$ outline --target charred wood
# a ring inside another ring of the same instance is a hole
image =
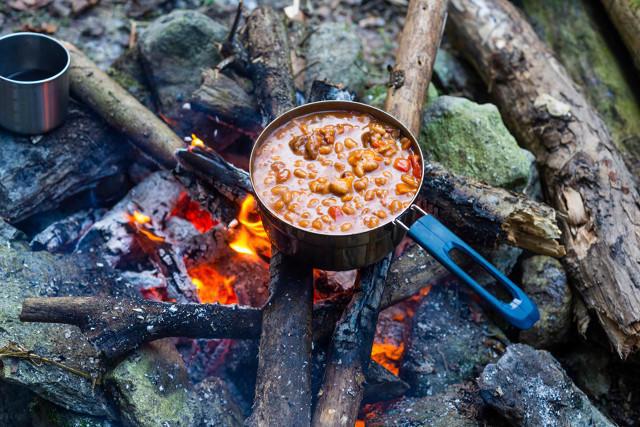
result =
[[[464,50],[487,85],[507,124],[521,142],[537,156],[550,203],[564,216],[562,228],[567,254],[564,261],[571,279],[582,295],[587,305],[595,311],[612,344],[623,358],[640,348],[640,294],[636,291],[640,273],[640,198],[631,175],[612,142],[608,129],[563,68],[514,6],[506,0],[462,0],[452,3],[449,12],[454,31],[464,46]]]
[[[77,98],[88,105],[113,127],[127,136],[147,154],[163,166],[170,167],[175,165],[174,151],[184,147],[183,141],[163,122],[123,88],[114,81],[76,47],[67,43],[66,46],[71,53],[72,59],[69,71],[71,92]]]

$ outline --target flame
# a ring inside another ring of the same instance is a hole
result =
[[[238,253],[251,256],[257,256],[258,253],[263,253],[270,256],[270,243],[262,222],[256,214],[256,203],[255,199],[252,195],[248,195],[242,203],[238,219],[240,225],[236,233],[234,240],[229,244],[230,248]],[[252,215],[257,219],[251,220]]]
[[[219,222],[213,218],[210,212],[202,208],[200,204],[196,201],[192,200],[186,192],[182,192],[179,197],[177,202],[170,215],[171,216],[176,216],[187,220],[192,223],[197,230],[201,233],[206,233]]]
[[[126,219],[135,227],[137,231],[151,241],[160,243],[164,242],[164,238],[155,234],[148,228],[152,226],[152,218],[137,210],[135,210],[130,214],[126,214]]]
[[[398,375],[399,371],[399,363],[404,354],[404,343],[401,342],[398,344],[386,341],[381,343],[374,343],[372,349],[371,358],[383,366],[395,375]]]
[[[355,423],[354,427],[365,427],[365,421],[363,420],[356,420]]]
[[[188,270],[193,284],[196,288],[200,303],[236,304],[238,300],[233,287],[236,277],[234,276],[225,277],[216,270],[214,266],[207,264],[202,264]]]
[[[191,147],[196,147],[205,148],[205,144],[203,140],[202,140],[194,134],[192,132],[191,137]]]

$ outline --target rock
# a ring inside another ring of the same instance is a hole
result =
[[[485,425],[485,423],[480,423],[484,405],[479,395],[477,386],[468,383],[450,386],[444,393],[433,396],[418,398],[403,398],[395,402],[388,407],[379,412],[375,412],[371,418],[367,418],[366,425],[371,427],[396,426],[465,427],[471,427]]]
[[[465,61],[460,59],[447,48],[441,46],[437,53],[434,65],[433,74],[434,79],[445,94],[453,96],[461,96],[472,100],[476,102],[481,102],[487,99],[485,85],[477,74]]]
[[[106,375],[106,381],[118,404],[125,424],[139,427],[169,425],[173,427],[188,426],[241,426],[244,420],[244,415],[223,382],[218,379],[207,379],[193,389],[182,359],[171,340],[166,339],[153,342],[145,345],[130,355]]]
[[[170,113],[181,106],[200,85],[202,72],[206,69],[216,66],[221,60],[217,45],[223,41],[227,34],[226,27],[199,12],[187,10],[175,10],[169,14],[161,17],[154,21],[142,34],[139,41],[139,46],[142,62],[161,109],[164,113]]]
[[[440,96],[424,111],[423,122],[420,137],[420,142],[426,156],[441,163],[451,171],[483,181],[494,186],[520,191],[529,183],[532,158],[518,146],[515,139],[506,128],[496,107],[491,104],[477,104],[467,99],[448,96]]]
[[[355,25],[346,23],[330,22],[324,22],[318,26],[309,38],[306,44],[306,59],[308,68],[305,73],[305,93],[308,93],[314,80],[325,80],[334,84],[341,84],[360,95],[363,91],[367,80],[365,64],[363,58],[363,45]]]
[[[35,402],[31,407],[31,412],[33,420],[31,426],[34,427],[117,427],[121,424],[104,418],[94,417],[88,415],[80,414],[64,409],[38,397]]]
[[[506,353],[495,363],[487,365],[479,379],[480,393],[484,401],[494,408],[514,425],[526,427],[531,426],[569,426],[573,427],[602,426],[614,426],[589,400],[587,396],[575,385],[550,353],[540,350],[536,350],[524,344],[515,344],[508,347]]]
[[[153,99],[153,95],[147,84],[147,79],[140,57],[140,51],[137,47],[126,51],[118,57],[107,71],[107,74],[111,77],[151,111],[155,111],[156,107]]]
[[[384,109],[384,104],[386,99],[387,93],[387,86],[383,84],[377,84],[366,90],[363,96],[363,102],[380,109]],[[439,95],[437,88],[432,84],[432,83],[428,85],[427,99],[426,104],[427,106],[434,102]]]
[[[574,346],[574,351],[561,359],[562,364],[578,386],[592,397],[596,399],[602,399],[607,397],[611,390],[613,381],[610,372],[610,353],[594,345],[583,345],[576,348]],[[616,371],[621,372],[622,368]]]
[[[32,427],[31,415],[28,408],[36,396],[24,387],[0,381],[0,426],[23,427]]]
[[[57,256],[46,252],[31,252],[24,241],[10,241],[0,238],[0,336],[0,348],[21,348],[32,351],[35,355],[57,361],[66,366],[74,368],[96,378],[103,372],[104,365],[96,352],[77,327],[57,324],[23,323],[18,319],[24,297],[40,296],[121,295],[131,295],[130,290],[117,280],[114,274],[100,264],[90,255]],[[95,386],[90,379],[44,361],[33,363],[27,359],[4,357],[0,366],[0,380],[25,387],[39,396],[60,406],[80,413],[103,417],[115,418],[115,413],[101,386]]]
[[[572,313],[573,301],[572,292],[567,282],[567,277],[564,269],[558,260],[547,256],[534,256],[522,262],[523,274],[521,284],[524,291],[532,298],[539,308],[540,319],[531,329],[519,332],[519,340],[536,348],[547,348],[565,342],[572,328]]]
[[[423,299],[416,311],[410,339],[400,372],[400,377],[410,384],[411,388],[408,394],[412,396],[430,396],[443,392],[449,385],[474,379],[486,364],[498,358],[498,353],[503,347],[502,343],[489,337],[503,335],[490,322],[485,319],[478,306],[470,300],[468,295],[454,282],[452,286],[442,285],[433,287],[427,297]]]

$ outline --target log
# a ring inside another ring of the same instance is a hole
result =
[[[640,8],[637,3],[631,0],[600,0],[606,9],[608,14],[623,40],[630,53],[636,68],[640,71]]]
[[[420,126],[422,119],[422,111],[428,86],[430,82],[437,51],[440,43],[447,15],[447,1],[414,0],[409,2],[404,29],[400,37],[395,64],[391,72],[389,86],[385,103],[385,110],[405,124],[414,135],[419,135]]]
[[[313,279],[311,268],[278,252],[273,248],[270,266],[270,298],[263,311],[263,325],[260,339],[258,369],[253,410],[246,423],[253,426],[292,425],[302,426],[310,424],[312,399],[311,386],[311,348],[312,340],[311,325],[313,301]],[[245,37],[250,60],[250,73],[256,88],[256,95],[266,123],[295,105],[295,95],[287,36],[283,15],[268,7],[257,7],[247,19]]]
[[[640,94],[637,90],[640,86],[640,79],[629,65],[628,56],[610,28],[611,24],[601,4],[587,0],[573,0],[565,2],[541,2],[534,0],[523,0],[519,4],[539,36],[554,52],[571,77],[582,89],[589,102],[598,112],[611,133],[613,141],[635,179],[636,186],[640,188]],[[640,32],[640,13],[636,26]],[[563,15],[561,20],[556,18]]]
[[[193,109],[213,116],[251,135],[257,134],[261,129],[262,120],[254,100],[240,85],[216,69],[203,71],[202,84],[192,95],[190,101]]]
[[[368,369],[375,330],[386,279],[392,256],[388,255],[384,260],[366,268],[361,271],[361,289],[354,296],[337,326],[331,343],[330,358],[325,371],[323,383],[319,392],[312,423],[313,426],[354,426],[364,394],[365,373]]]
[[[117,358],[143,343],[167,337],[212,338],[255,338],[256,327],[261,325],[261,310],[248,307],[227,306],[216,304],[175,304],[125,298],[71,297],[59,297],[55,298],[25,298],[19,320],[26,322],[63,323],[78,326],[98,351],[108,359]]]
[[[508,126],[522,144],[533,152],[542,168],[544,182],[550,203],[563,214],[563,237],[567,252],[564,262],[570,277],[589,307],[595,311],[613,346],[622,358],[640,348],[640,293],[636,290],[640,279],[640,197],[629,172],[613,144],[606,126],[555,58],[515,7],[505,0],[459,0],[451,4],[449,13],[454,32],[464,46],[464,51],[487,85]]]
[[[126,135],[147,154],[160,164],[171,169],[175,164],[174,151],[184,147],[183,141],[163,122],[105,73],[79,49],[68,43],[64,43],[72,57],[69,72],[71,93],[77,98],[88,105],[114,128]]]
[[[311,330],[313,289],[313,277],[310,266],[306,266],[279,253],[273,248],[270,268],[271,275],[270,286],[270,298],[263,310],[262,333],[260,337],[259,360],[254,404],[252,414],[245,424],[259,426],[286,425],[309,426],[311,415],[311,365],[310,361],[312,336]]]

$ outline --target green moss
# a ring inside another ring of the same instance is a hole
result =
[[[384,84],[378,84],[371,87],[365,91],[362,101],[370,105],[378,108],[383,109],[387,94],[387,86]],[[438,91],[435,86],[431,83],[428,88],[427,97],[427,105],[431,104],[435,99],[439,96]]]
[[[573,79],[582,86],[588,99],[600,114],[611,132],[614,142],[620,150],[640,155],[640,104],[636,91],[640,86],[636,74],[633,82],[628,81],[623,61],[616,56],[606,35],[613,31],[601,6],[588,0],[520,0],[522,7],[539,35],[554,51]],[[632,0],[639,5],[640,0]]]
[[[483,181],[492,185],[521,191],[528,181],[531,169],[531,160],[526,151],[520,148],[513,137],[506,128],[496,107],[491,104],[477,104],[467,99],[448,96],[440,96],[425,110],[420,138],[420,144],[428,157],[439,162],[452,171]]]

